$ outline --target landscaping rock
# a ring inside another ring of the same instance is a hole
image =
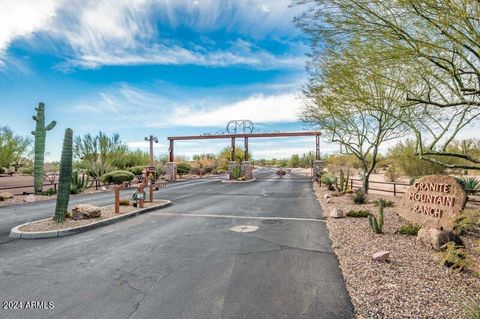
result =
[[[380,251],[373,254],[372,257],[374,261],[384,262],[389,261],[390,253],[389,251]]]
[[[325,199],[330,198],[330,196],[331,198],[330,193],[326,193],[324,196]]]
[[[77,204],[72,211],[72,218],[75,220],[80,220],[100,217],[101,213],[101,209],[98,207],[93,205],[87,204]]]
[[[102,186],[101,189],[103,191],[107,191],[107,188],[104,186]]]
[[[0,194],[0,200],[4,200],[13,198],[13,194],[9,192],[3,192],[1,193]]]
[[[344,212],[343,211],[343,210],[337,208],[333,208],[332,211],[331,211],[329,216],[332,218],[344,218],[345,216]]]
[[[454,242],[458,245],[463,245],[461,239],[450,231],[442,230],[434,228],[423,228],[419,230],[417,236],[417,240],[428,247],[430,247],[438,251],[440,251],[443,245],[450,241]]]
[[[28,195],[24,198],[24,202],[31,203],[31,202],[35,202],[36,200],[35,195],[31,194],[29,195]]]

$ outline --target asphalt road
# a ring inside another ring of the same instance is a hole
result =
[[[7,236],[10,228],[25,221],[50,216],[54,205],[52,201],[0,208],[0,301],[21,302],[25,308],[27,301],[53,301],[54,309],[34,309],[0,310],[0,318],[255,318],[353,318],[353,311],[336,258],[332,251],[321,209],[314,195],[308,178],[292,173],[280,179],[273,170],[263,169],[256,172],[257,182],[245,184],[223,184],[217,178],[172,184],[156,193],[156,197],[173,200],[173,206],[88,232],[68,237],[38,240],[9,240]],[[71,204],[86,201],[99,205],[110,204],[114,198],[110,192],[74,198]],[[238,233],[230,231],[230,227],[244,224],[260,226],[255,233]]]

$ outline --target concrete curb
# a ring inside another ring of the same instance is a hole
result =
[[[170,201],[166,201],[168,202],[155,206],[141,209],[131,212],[110,218],[96,222],[90,224],[77,227],[53,231],[33,232],[24,232],[19,230],[19,228],[27,224],[30,224],[31,222],[22,224],[15,227],[11,229],[9,236],[10,238],[19,239],[38,239],[49,238],[62,237],[76,234],[94,229],[108,225],[148,212],[158,209],[165,208],[174,204]],[[42,219],[47,220],[52,218]]]
[[[256,178],[251,178],[253,179],[243,181],[233,180],[221,180],[222,183],[232,184],[239,183],[239,184],[244,183],[248,183],[256,181]]]

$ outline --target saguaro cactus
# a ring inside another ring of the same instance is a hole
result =
[[[41,101],[36,109],[37,114],[32,117],[35,122],[36,120],[36,130],[31,132],[35,137],[35,144],[34,148],[35,152],[34,161],[34,192],[39,195],[43,189],[44,165],[44,158],[45,146],[46,132],[54,128],[56,124],[56,121],[53,121],[45,127],[45,105]]]
[[[62,152],[60,166],[60,170],[59,183],[57,195],[55,214],[55,219],[58,224],[64,221],[67,211],[70,193],[70,186],[72,175],[72,151],[73,131],[68,128],[65,133]]]

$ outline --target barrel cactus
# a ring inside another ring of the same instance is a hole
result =
[[[71,183],[72,173],[72,151],[73,131],[68,128],[65,133],[62,152],[60,166],[60,172],[58,189],[55,213],[55,222],[60,223],[64,221],[67,213],[68,204],[69,200]]]
[[[35,122],[36,120],[36,130],[31,132],[35,137],[35,144],[34,149],[35,153],[34,158],[34,192],[38,194],[42,193],[43,189],[44,165],[44,157],[45,147],[46,131],[52,130],[56,126],[56,121],[53,121],[45,127],[45,104],[40,102],[37,108],[35,108],[37,114],[32,117]]]

